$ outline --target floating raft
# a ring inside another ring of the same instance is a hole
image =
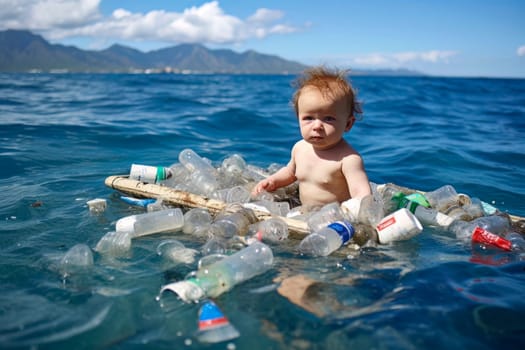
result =
[[[222,201],[160,185],[145,183],[137,180],[129,179],[128,175],[115,175],[105,178],[105,185],[120,192],[139,198],[161,198],[167,203],[176,206],[191,208],[205,208],[215,214],[224,209],[228,204]],[[289,229],[289,234],[291,238],[300,239],[304,238],[309,232],[306,222],[284,217],[279,217],[285,221]],[[525,218],[518,216],[508,214],[515,232],[525,233]],[[273,216],[266,212],[254,210],[254,213],[259,221],[268,219]],[[401,187],[400,188],[407,192],[423,192]]]

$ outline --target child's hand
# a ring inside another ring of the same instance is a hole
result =
[[[276,188],[274,181],[269,177],[267,178],[262,180],[253,188],[252,192],[252,196],[255,196],[259,194],[264,191],[271,192],[275,190]]]

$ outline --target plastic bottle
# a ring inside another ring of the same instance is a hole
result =
[[[457,238],[467,242],[471,240],[473,230],[477,227],[480,227],[488,231],[498,235],[502,235],[510,231],[511,224],[509,218],[504,216],[496,215],[491,215],[489,216],[485,216],[475,219],[470,222],[459,220],[454,221],[449,227],[450,231],[456,234]]]
[[[237,175],[241,175],[243,171],[246,167],[246,163],[243,157],[238,154],[232,154],[232,155],[224,159],[221,165],[221,167],[224,171]]]
[[[342,246],[350,241],[354,234],[354,229],[351,223],[347,221],[336,221],[317,231],[309,234],[299,243],[299,252],[302,254],[312,256],[327,256]]]
[[[132,238],[167,231],[174,231],[182,229],[184,222],[182,210],[179,208],[174,208],[172,209],[168,209],[129,216],[119,219],[116,223],[116,231],[121,232],[129,232]]]
[[[521,252],[525,252],[525,238],[520,234],[516,232],[510,232],[506,234],[504,238],[510,242],[511,244],[511,249],[512,251]]]
[[[240,336],[239,332],[229,321],[213,301],[208,300],[200,308],[199,313],[198,330],[195,335],[200,342],[209,343],[215,343],[234,339]]]
[[[338,202],[333,202],[327,204],[322,207],[317,211],[312,212],[312,213],[307,220],[308,227],[311,232],[316,232],[321,230],[333,222],[345,220],[344,215]]]
[[[104,255],[115,256],[121,256],[126,254],[130,250],[131,246],[131,236],[130,232],[110,231],[103,236],[98,242],[95,248],[97,252]]]
[[[283,219],[276,217],[270,218],[251,225],[248,229],[248,232],[246,236],[246,243],[251,244],[256,241],[273,242],[278,242],[287,239],[289,232],[288,227],[286,223]]]
[[[431,207],[439,211],[443,212],[449,207],[458,203],[459,198],[458,194],[453,186],[449,185],[445,185],[433,191],[426,192],[424,196],[428,201],[430,203]]]
[[[251,195],[249,191],[245,188],[241,186],[233,186],[233,187],[217,190],[212,194],[212,198],[220,200],[227,203],[245,203],[249,201]]]
[[[164,167],[152,166],[137,164],[132,164],[130,171],[129,178],[147,183],[158,183],[171,177],[172,174],[169,168]]]
[[[454,221],[449,227],[450,231],[455,234],[458,239],[466,243],[471,242],[485,243],[494,245],[505,250],[510,250],[511,243],[499,236],[499,234],[503,235],[510,230],[510,223],[507,217],[495,215],[481,217],[470,222],[459,220]]]
[[[447,227],[454,221],[454,219],[445,214],[441,213],[435,209],[423,206],[426,201],[424,198],[422,199],[417,196],[412,196],[412,197],[404,195],[402,192],[398,192],[393,195],[392,200],[393,202],[397,203],[397,209],[406,208],[417,217],[420,222],[424,225]]]
[[[208,209],[204,208],[193,208],[184,213],[184,224],[182,230],[185,234],[190,234],[198,236],[204,235],[206,230],[210,226],[213,219]]]
[[[236,285],[264,272],[271,268],[273,264],[273,254],[271,248],[262,242],[256,242],[239,251],[199,270],[193,276],[186,280],[169,284],[162,287],[160,293],[166,290],[172,291],[185,301],[195,301],[205,297],[216,297],[231,289]]]
[[[185,149],[179,153],[179,161],[192,173],[190,178],[192,182],[200,191],[203,195],[211,196],[215,190],[219,187],[217,180],[217,172],[215,168],[198,155],[192,149]]]
[[[80,268],[91,267],[94,263],[93,255],[91,249],[85,244],[77,244],[68,250],[61,260],[61,268],[64,275],[68,275],[70,273],[74,270]]]

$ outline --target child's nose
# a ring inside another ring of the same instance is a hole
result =
[[[323,127],[323,122],[319,119],[315,119],[313,123],[314,130],[315,129],[322,129]]]

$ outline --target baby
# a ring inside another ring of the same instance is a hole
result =
[[[359,103],[355,99],[355,92],[346,78],[346,72],[329,70],[323,67],[316,67],[305,71],[296,81],[297,89],[292,100],[299,123],[302,139],[293,146],[290,160],[287,165],[257,184],[252,191],[253,196],[265,191],[271,192],[298,181],[301,205],[307,207],[317,207],[333,202],[342,202],[352,198],[360,199],[372,193],[361,155],[342,137],[344,133],[350,131],[355,121],[355,114],[361,112]]]

